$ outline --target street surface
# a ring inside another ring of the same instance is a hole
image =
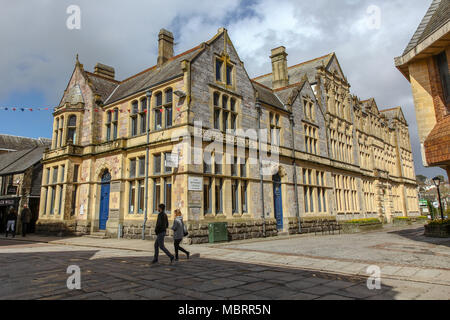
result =
[[[273,300],[277,299],[298,300],[325,299],[429,299],[449,300],[450,296],[450,239],[425,239],[422,226],[412,226],[405,228],[387,228],[382,231],[350,235],[310,235],[235,242],[224,244],[183,246],[194,255],[189,261],[181,253],[179,261],[170,266],[168,257],[161,255],[159,265],[150,265],[153,254],[153,241],[79,238],[51,238],[31,235],[27,238],[17,237],[13,240],[0,237],[0,300],[33,299],[162,299],[167,300],[194,299]],[[81,273],[81,290],[68,290],[67,283],[69,266],[79,266]],[[367,283],[369,266],[378,266],[380,271],[381,289],[368,290]],[[173,253],[173,244],[167,241],[166,246]]]

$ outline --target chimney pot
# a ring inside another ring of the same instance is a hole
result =
[[[277,89],[283,87],[288,86],[289,82],[288,72],[287,65],[287,58],[288,54],[286,52],[286,48],[283,46],[271,49],[271,56],[270,56],[272,63],[272,85],[273,89]]]
[[[97,63],[95,66],[94,70],[94,74],[96,74],[110,79],[114,79],[115,77],[115,70],[113,67],[105,65],[101,63]]]
[[[158,48],[158,66],[160,66],[166,62],[168,60],[174,56],[174,38],[172,32],[169,31],[164,29],[161,29],[159,33]]]

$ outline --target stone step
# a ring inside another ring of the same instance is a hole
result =
[[[90,238],[103,239],[107,239],[108,237],[106,235],[106,231],[100,231],[98,232],[94,232],[88,235],[83,236],[83,237]]]

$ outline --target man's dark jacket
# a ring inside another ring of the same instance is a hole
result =
[[[29,208],[24,208],[21,213],[21,222],[24,223],[30,223],[31,217],[31,212]]]
[[[167,215],[163,212],[162,212],[158,214],[157,223],[156,222],[155,233],[158,234],[159,234],[166,231],[169,225]]]

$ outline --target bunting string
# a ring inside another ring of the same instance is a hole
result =
[[[0,106],[0,111],[24,112],[43,111],[49,111],[53,112],[57,110],[59,108],[55,107],[8,107]],[[105,110],[101,108],[92,108],[92,110],[88,109],[85,109],[85,111],[90,112],[100,112],[113,113],[115,109],[111,109]],[[130,109],[116,109],[121,113],[132,113]],[[166,109],[162,108],[160,109],[156,109],[154,110],[159,110],[163,114],[165,110]],[[176,108],[177,111],[180,112],[182,108]],[[143,112],[143,113],[147,113],[147,112],[146,108]]]

